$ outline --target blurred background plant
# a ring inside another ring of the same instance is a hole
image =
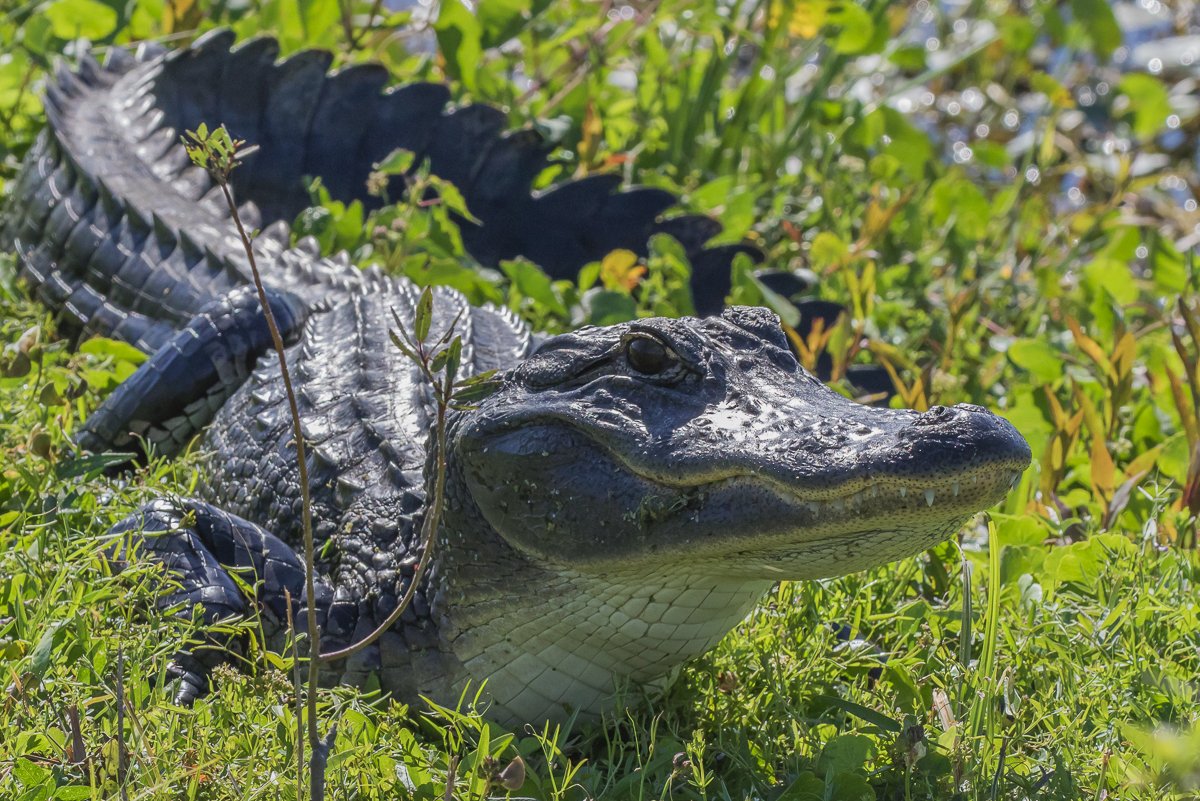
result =
[[[181,46],[213,26],[279,37],[284,51],[330,47],[340,64],[377,59],[400,80],[447,80],[459,102],[493,102],[556,146],[540,184],[601,172],[680,193],[683,208],[718,218],[723,242],[752,241],[764,259],[735,265],[732,300],[772,306],[797,334],[797,352],[849,394],[848,367],[873,362],[888,370],[898,406],[975,401],[1002,412],[1031,441],[1036,463],[993,517],[917,560],[833,581],[780,586],[739,630],[662,694],[603,726],[503,733],[464,705],[422,713],[342,689],[323,696],[324,711],[345,721],[328,771],[333,797],[473,798],[506,793],[494,770],[519,753],[529,766],[521,795],[539,798],[1194,798],[1200,766],[1200,626],[1195,605],[1200,494],[1200,296],[1194,254],[1200,239],[1200,11],[1192,2],[847,2],[843,0],[478,0],[394,9],[374,0],[11,0],[0,5],[0,180],[8,180],[42,124],[37,84],[59,59],[148,39]],[[187,625],[139,617],[131,602],[148,595],[141,573],[108,575],[95,540],[140,497],[194,483],[188,462],[149,465],[119,483],[103,478],[104,461],[73,452],[70,430],[142,356],[103,339],[70,352],[16,285],[10,254],[0,268],[0,661],[10,686],[0,705],[0,795],[24,799],[100,797],[123,786],[131,797],[286,797],[295,744],[287,712],[289,659],[249,648],[249,674],[223,673],[221,693],[187,713],[152,686]],[[553,281],[527,261],[483,271],[465,255],[455,221],[463,203],[453,187],[421,174],[409,193],[374,213],[332,200],[318,183],[294,233],[422,282],[454,285],[474,301],[508,305],[543,331],[690,310],[689,268],[678,244],[660,236],[646,260],[618,250],[571,281]],[[805,329],[804,317],[817,299],[842,305],[842,317]],[[400,153],[381,172],[413,168]]]

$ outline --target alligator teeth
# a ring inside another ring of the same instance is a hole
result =
[[[907,495],[907,489],[904,487],[900,487],[899,492],[899,494],[901,498],[905,498]]]
[[[960,490],[960,486],[958,481],[952,482],[952,493],[953,497],[958,497]]]
[[[935,496],[935,492],[931,489],[927,489],[924,494],[928,506],[932,506],[934,502]]]

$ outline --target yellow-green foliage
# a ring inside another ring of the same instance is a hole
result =
[[[755,240],[770,266],[819,278],[816,294],[847,305],[844,318],[795,345],[810,366],[822,347],[831,354],[835,381],[855,362],[885,364],[907,406],[974,401],[1003,413],[1030,440],[1036,462],[991,520],[917,559],[832,581],[778,587],[714,652],[692,664],[668,691],[605,725],[503,733],[469,709],[407,708],[347,689],[321,693],[321,720],[341,724],[328,775],[332,798],[443,798],[505,794],[497,771],[521,754],[528,779],[513,795],[545,799],[1190,798],[1200,791],[1196,515],[1200,508],[1200,302],[1195,265],[1195,120],[1164,74],[1103,72],[1122,35],[1106,2],[969,4],[970,17],[950,18],[928,5],[805,0],[661,1],[628,5],[567,0],[445,0],[433,26],[363,0],[131,0],[32,0],[0,17],[0,180],[8,180],[42,122],[35,88],[54,58],[72,59],[82,37],[103,48],[146,38],[182,43],[216,25],[279,36],[286,53],[311,45],[336,49],[339,63],[379,59],[401,79],[449,79],[458,99],[506,105],[513,125],[534,124],[556,144],[556,162],[539,183],[606,170],[681,193],[686,207],[719,217],[726,241]],[[95,340],[72,352],[16,284],[11,255],[0,264],[0,751],[0,797],[27,800],[116,797],[121,781],[130,798],[294,798],[297,732],[289,658],[259,650],[254,620],[239,624],[249,641],[242,672],[222,671],[219,692],[187,710],[171,706],[163,675],[168,657],[195,627],[151,614],[148,564],[113,576],[102,557],[106,529],[147,497],[186,492],[195,478],[187,459],[106,478],[105,461],[75,453],[70,432],[142,357],[121,344]],[[296,231],[422,282],[453,284],[475,301],[508,304],[544,331],[690,310],[687,262],[673,240],[657,239],[645,265],[617,252],[571,282],[553,281],[524,261],[482,274],[469,262],[449,212],[462,205],[455,189],[425,174],[420,191],[372,213],[331,200],[318,184]],[[737,263],[733,299],[771,305],[793,326],[796,310]]]

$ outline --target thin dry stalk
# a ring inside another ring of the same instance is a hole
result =
[[[462,343],[453,334],[459,319],[453,320],[444,334],[428,349],[425,342],[432,316],[432,293],[426,288],[418,304],[414,326],[417,336],[393,332],[393,342],[415,362],[435,391],[437,412],[434,430],[435,482],[421,534],[422,557],[395,610],[363,639],[343,649],[326,654],[320,652],[320,634],[315,605],[315,549],[306,450],[298,405],[287,363],[282,337],[266,296],[250,237],[243,223],[229,185],[228,177],[246,151],[244,142],[232,139],[222,125],[211,133],[202,125],[196,132],[189,132],[185,145],[193,161],[207,169],[222,192],[243,246],[280,368],[290,412],[297,457],[302,506],[309,653],[307,687],[304,695],[307,705],[307,733],[311,756],[309,760],[309,798],[313,801],[324,801],[324,770],[338,730],[335,723],[323,741],[318,732],[316,703],[320,664],[354,655],[374,642],[400,618],[420,586],[432,556],[434,539],[440,523],[446,480],[446,417],[448,408],[464,408],[461,404],[488,392],[489,372],[455,383]],[[299,774],[303,775],[304,751],[298,651],[294,651]],[[296,650],[296,640],[289,592],[287,623]]]
[[[253,281],[279,364],[291,418],[294,442],[296,446],[298,475],[301,494],[307,604],[307,632],[311,657],[308,662],[308,680],[305,694],[307,703],[307,732],[312,754],[309,773],[310,799],[320,801],[324,798],[324,770],[327,746],[320,736],[317,723],[317,689],[319,685],[320,654],[320,633],[315,605],[315,551],[306,448],[296,396],[287,363],[283,340],[269,303],[249,235],[241,219],[229,185],[229,176],[246,152],[243,141],[233,139],[222,125],[210,134],[203,124],[197,131],[187,133],[196,144],[183,140],[193,161],[206,169],[220,188],[238,233],[251,270]]]
[[[286,616],[287,628],[292,648],[293,665],[292,678],[295,697],[295,710],[297,745],[297,799],[301,799],[303,795],[303,782],[305,758],[303,713],[304,703],[304,695],[302,687],[299,649],[297,636],[294,623],[291,592],[285,588]]]
[[[231,213],[250,265],[254,283],[279,363],[292,422],[293,436],[297,451],[297,463],[302,503],[302,525],[305,554],[305,573],[307,604],[307,630],[310,652],[306,693],[308,715],[307,724],[308,738],[313,751],[313,761],[310,767],[310,798],[316,801],[323,798],[323,768],[326,760],[322,752],[320,762],[322,776],[318,777],[313,769],[318,763],[318,752],[325,749],[318,730],[316,702],[321,660],[315,656],[320,653],[320,634],[315,603],[315,551],[306,450],[298,404],[287,363],[282,337],[267,298],[250,239],[241,220],[227,180],[223,179],[218,182]]]

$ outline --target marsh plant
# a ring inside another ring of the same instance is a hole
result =
[[[1191,7],[1110,6],[1097,0],[941,5],[760,0],[729,3],[490,0],[400,11],[360,0],[244,3],[34,0],[0,17],[0,180],[8,182],[43,122],[37,88],[55,60],[147,39],[179,45],[218,25],[279,36],[283,49],[333,48],[338,66],[376,59],[402,80],[448,80],[457,100],[504,105],[513,127],[536,128],[554,152],[538,184],[606,172],[680,193],[686,209],[716,216],[725,242],[753,241],[764,259],[735,264],[732,300],[772,306],[796,335],[804,297],[839,302],[846,311],[792,343],[811,367],[826,357],[833,386],[854,395],[846,369],[870,362],[889,371],[898,406],[975,402],[1000,411],[1030,441],[1036,462],[1005,501],[954,539],[913,560],[831,581],[778,584],[744,623],[658,695],[630,688],[631,708],[600,724],[507,731],[489,722],[473,686],[454,707],[404,706],[367,688],[306,690],[316,639],[296,620],[298,647],[270,652],[254,619],[226,624],[246,644],[236,668],[217,673],[217,691],[186,710],[171,705],[165,666],[179,645],[199,636],[198,620],[149,614],[160,577],[149,563],[114,574],[104,557],[107,529],[146,498],[194,488],[196,459],[151,460],[113,477],[114,457],[82,454],[71,443],[82,419],[146,357],[105,338],[70,344],[17,284],[13,254],[0,256],[0,612],[0,796],[15,798],[300,798],[310,793],[303,775],[317,743],[328,744],[324,789],[329,798],[764,799],[1190,798],[1200,789],[1200,627],[1195,602],[1200,474],[1200,317],[1195,150],[1198,120],[1183,52],[1197,32]],[[619,251],[559,282],[522,260],[483,270],[464,252],[456,222],[466,212],[456,191],[400,152],[377,170],[409,177],[375,209],[335,200],[318,184],[294,229],[328,251],[514,310],[544,332],[690,310],[689,266],[678,243],[661,236],[644,259]],[[416,327],[396,339],[438,381],[440,402],[470,403],[454,374],[454,338],[427,340]],[[799,294],[781,293],[759,267],[787,272]],[[216,147],[235,157],[235,130]]]

